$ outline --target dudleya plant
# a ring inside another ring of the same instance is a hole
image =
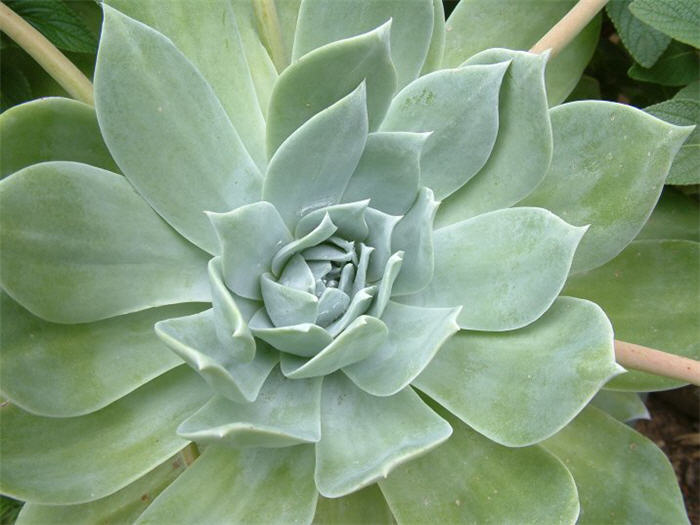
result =
[[[670,464],[652,443],[588,404],[604,384],[624,371],[614,361],[612,326],[599,306],[584,299],[559,296],[572,269],[582,275],[614,258],[636,235],[652,210],[674,155],[690,132],[627,106],[604,102],[579,102],[548,108],[545,80],[547,56],[496,48],[464,57],[457,35],[444,50],[445,24],[440,2],[321,2],[260,2],[169,3],[112,0],[106,5],[95,78],[95,109],[66,99],[47,99],[12,108],[0,119],[3,135],[31,143],[6,155],[12,174],[2,181],[3,377],[2,492],[27,501],[20,523],[114,519],[143,523],[328,522],[553,522],[686,521]],[[192,441],[204,452],[183,474],[181,460],[169,459]],[[635,391],[635,379],[651,389],[669,387],[668,381],[637,373],[621,388]],[[465,9],[456,9],[452,29],[459,35]]]

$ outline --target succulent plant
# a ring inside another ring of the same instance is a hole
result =
[[[2,355],[3,429],[0,485],[4,494],[27,501],[20,523],[116,520],[141,523],[444,522],[685,522],[683,505],[670,465],[655,445],[588,403],[613,376],[623,390],[666,388],[674,382],[624,370],[614,361],[612,328],[603,310],[591,301],[559,295],[568,279],[575,289],[632,242],[654,207],[674,156],[690,132],[625,105],[587,101],[548,107],[544,70],[549,56],[498,48],[471,54],[462,43],[470,2],[463,2],[447,24],[456,36],[446,38],[441,2],[322,2],[178,2],[169,4],[115,0],[106,5],[95,76],[95,108],[67,99],[45,99],[15,107],[0,117],[3,141],[18,141],[5,155],[0,186],[4,349]],[[192,441],[203,453],[185,472],[178,453]]]

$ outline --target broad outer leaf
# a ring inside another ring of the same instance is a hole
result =
[[[378,483],[398,523],[420,523],[573,524],[578,516],[579,506],[574,480],[563,464],[540,447],[512,448],[503,447],[484,437],[448,414],[440,411],[454,428],[454,433],[448,441],[433,451],[396,469],[388,478]]]
[[[179,455],[175,455],[145,475],[112,495],[88,503],[62,506],[27,503],[23,506],[17,521],[17,525],[90,525],[106,523],[133,523],[152,501],[157,496],[185,470],[185,464]]]
[[[211,395],[203,381],[185,366],[180,366],[97,412],[74,418],[48,418],[30,415],[11,405],[2,408],[2,438],[0,448],[3,460],[0,466],[0,487],[3,493],[17,499],[46,504],[72,504],[88,502],[111,494],[139,478],[188,444],[176,435],[175,430],[180,421],[189,415]],[[37,461],[37,451],[41,451],[41,460]]]
[[[355,0],[334,0],[330,3],[326,0],[304,0],[301,5],[294,42],[293,58],[298,59],[312,50],[329,43],[370,31],[392,19],[390,45],[392,61],[396,67],[399,89],[417,78],[426,59],[433,31],[433,20],[434,12],[432,0],[370,0],[359,3]]]
[[[206,271],[206,254],[188,243],[160,219],[123,177],[85,164],[57,161],[27,167],[0,182],[0,241],[13,249],[2,251],[0,281],[9,295],[34,314],[49,321],[65,323],[88,322],[162,305],[188,301],[208,301],[210,296]]]
[[[41,162],[58,160],[82,162],[118,173],[118,168],[112,159],[101,137],[94,109],[87,105],[74,100],[56,97],[39,99],[11,108],[0,115],[0,143],[2,143],[2,156],[0,160],[0,179],[27,166]]]
[[[700,4],[695,0],[636,0],[629,6],[632,13],[646,23],[679,41],[689,44],[697,48],[700,47]]]
[[[268,155],[272,156],[280,145],[305,122],[318,113],[350,94],[364,81],[366,85],[366,106],[370,130],[376,130],[385,115],[396,86],[396,72],[390,58],[389,40],[390,22],[362,35],[334,42],[310,52],[286,69],[275,84],[268,111],[267,132]]]
[[[438,71],[422,77],[408,85],[395,96],[381,126],[382,131],[432,132],[426,141],[421,158],[421,184],[432,189],[437,199],[442,199],[459,189],[484,166],[494,146],[498,130],[498,102],[501,83],[509,62],[490,65],[482,65]]]
[[[547,208],[571,224],[592,225],[576,253],[572,271],[583,271],[602,265],[620,252],[638,233],[649,216],[660,194],[674,156],[692,130],[671,125],[630,106],[602,101],[581,101],[562,105],[550,110],[554,135],[554,153],[551,167],[542,183],[520,204]]]
[[[619,421],[626,422],[641,419],[650,419],[650,415],[646,407],[638,394],[634,392],[630,392],[606,390],[600,390],[591,401],[591,405],[599,409],[604,411]]]
[[[200,458],[153,502],[136,523],[140,525],[153,524],[189,525],[193,523],[264,523],[268,524],[309,523],[313,516],[318,494],[313,481],[313,450],[310,445],[278,449],[234,449],[223,446],[212,446],[206,449]]]
[[[700,243],[680,240],[649,240],[633,242],[617,257],[602,267],[571,277],[563,293],[588,299],[600,305],[610,318],[617,339],[700,360],[700,303],[697,298],[700,287]],[[636,371],[630,371],[609,382],[606,387],[618,390],[643,391],[663,390],[683,385],[678,381]]]
[[[391,525],[395,523],[393,516],[378,486],[375,484],[340,498],[331,498],[319,497],[312,525],[357,525],[361,524],[384,525]]]
[[[700,242],[700,203],[696,200],[687,196],[673,188],[665,187],[663,193],[649,219],[635,240],[660,239],[682,239]]]
[[[593,407],[589,407],[559,433],[543,443],[544,447],[557,456],[567,467],[575,479],[581,506],[580,525],[598,525],[602,523],[662,523],[670,525],[688,523],[682,498],[672,466],[662,451],[648,439]]]
[[[475,330],[504,331],[523,327],[539,318],[550,306],[563,286],[576,248],[586,229],[573,227],[546,210],[538,208],[510,208],[483,214],[438,230],[434,233],[435,270],[432,282],[417,294],[396,298],[402,302],[423,306],[464,306],[457,320],[461,328]]]
[[[449,425],[429,408],[410,387],[391,397],[374,397],[360,390],[340,373],[324,377],[321,410],[321,440],[316,446],[316,464],[315,479],[319,492],[326,497],[336,497],[343,496],[370,484],[389,473],[393,468],[422,454],[435,447],[447,439],[452,431]]]
[[[612,329],[602,310],[593,303],[563,296],[537,321],[517,331],[496,333],[463,331],[450,338],[414,384],[477,431],[494,441],[506,446],[524,446],[536,443],[554,434],[575,417],[607,380],[623,371],[615,362]]]
[[[434,12],[433,19],[433,29],[430,46],[428,52],[425,62],[421,71],[421,75],[424,75],[440,68],[443,57],[445,46],[446,31],[445,24],[445,12],[442,0],[433,0],[433,8]]]
[[[218,242],[204,211],[225,212],[260,199],[261,176],[212,88],[187,58],[163,35],[103,4],[104,20],[95,76],[95,104],[102,134],[115,160],[130,181],[158,213],[187,238],[210,253],[218,253]]]
[[[436,226],[441,227],[486,212],[511,206],[529,194],[544,177],[552,158],[552,131],[548,111],[544,79],[544,74],[547,56],[500,49],[492,49],[475,54],[464,65],[490,64],[511,60],[508,72],[503,80],[500,94],[498,135],[492,152],[486,164],[476,175],[442,204],[436,217]]]
[[[108,4],[129,16],[155,29],[172,40],[175,45],[194,65],[210,85],[237,131],[246,149],[259,168],[263,170],[267,161],[265,145],[265,123],[244,51],[231,0],[207,0],[205,9],[200,2],[182,0],[107,0]]]
[[[573,7],[577,0],[534,0],[530,1],[516,0],[461,0],[446,22],[446,44],[442,67],[456,67],[479,51],[496,47],[519,50],[528,50]],[[547,92],[550,105],[560,104],[574,88],[597,46],[600,30],[600,16],[596,18],[548,64],[546,76]]]
[[[2,325],[2,350],[0,354],[0,382],[2,395],[10,402],[29,412],[39,415],[58,417],[78,416],[100,409],[183,362],[167,349],[155,336],[153,325],[159,320],[193,313],[203,309],[200,304],[185,304],[156,308],[92,323],[70,325],[49,323],[32,315],[3,293],[1,297],[0,318]]]
[[[626,48],[638,63],[647,68],[652,67],[668,46],[671,40],[669,36],[643,22],[630,11],[629,6],[632,0],[612,0],[606,6],[606,11],[615,26],[617,32]]]

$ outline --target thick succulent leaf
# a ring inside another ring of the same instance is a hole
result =
[[[323,218],[319,224],[314,229],[304,236],[295,240],[284,246],[275,254],[270,265],[273,275],[280,275],[287,262],[297,254],[313,248],[327,240],[337,232],[337,228],[333,223],[328,214],[324,214]],[[310,257],[304,257],[308,261]]]
[[[412,207],[397,224],[393,232],[391,242],[391,248],[394,253],[402,252],[403,261],[400,272],[393,284],[393,294],[398,295],[415,293],[425,287],[432,279],[434,268],[433,239],[433,222],[439,203],[434,200],[433,192],[428,188],[422,187]]]
[[[306,360],[286,354],[281,355],[281,369],[285,376],[295,379],[327,375],[341,368],[363,360],[373,353],[379,350],[387,337],[387,327],[384,322],[373,317],[361,316],[356,319],[330,344],[310,360]]]
[[[283,285],[275,281],[271,274],[264,274],[261,278],[261,290],[266,311],[270,319],[275,326],[290,326],[299,324],[315,322],[318,314],[318,299],[314,294]]]
[[[558,106],[550,111],[554,137],[554,150],[552,164],[544,180],[521,204],[547,208],[570,223],[580,225],[591,224],[590,230],[582,241],[573,264],[573,271],[583,271],[600,266],[615,256],[636,236],[649,216],[660,194],[674,156],[691,130],[666,123],[630,106],[603,101],[579,101]]]
[[[217,335],[213,310],[209,309],[203,312],[188,316],[169,319],[156,323],[155,332],[167,346],[204,378],[214,391],[232,400],[239,402],[249,402],[255,400],[265,380],[278,360],[276,353],[259,343],[255,351],[255,357],[252,361],[240,359],[237,354],[221,342]]]
[[[36,163],[59,160],[80,162],[116,172],[118,168],[111,157],[101,137],[94,109],[86,104],[70,99],[54,97],[35,100],[13,107],[0,114],[0,143],[2,143],[2,157],[0,161],[0,178]]]
[[[623,371],[615,362],[612,327],[602,310],[595,303],[563,296],[537,321],[516,331],[495,333],[462,331],[450,339],[414,384],[473,428],[490,439],[505,446],[524,446],[536,443],[554,434],[575,417],[607,380]]]
[[[334,42],[310,52],[286,69],[275,84],[268,111],[267,134],[268,155],[272,156],[281,144],[310,118],[350,94],[364,81],[366,85],[366,110],[370,130],[375,130],[384,117],[396,87],[396,72],[390,58],[389,40],[390,22],[362,35]],[[338,127],[326,140],[339,133],[342,127]]]
[[[111,495],[88,503],[61,506],[27,503],[23,506],[17,521],[17,525],[90,525],[106,523],[133,523],[152,501],[157,496],[185,470],[185,465],[182,459],[177,455],[165,461],[160,465],[137,480]]]
[[[498,105],[501,82],[509,63],[491,64],[439,71],[423,76],[401,90],[392,101],[381,127],[382,131],[432,132],[426,141],[421,159],[421,184],[431,188],[438,199],[442,199],[457,190],[484,166],[494,146],[498,129]]]
[[[401,217],[390,215],[372,208],[369,208],[366,213],[365,218],[369,227],[369,234],[365,242],[368,246],[374,248],[369,263],[367,271],[367,282],[373,282],[379,279],[383,276],[383,272],[389,259],[393,253],[391,248],[392,238],[394,230]]]
[[[183,362],[157,339],[153,331],[153,323],[166,318],[194,313],[202,309],[202,304],[184,304],[157,308],[87,324],[70,325],[49,323],[32,315],[3,293],[0,300],[0,315],[2,330],[2,349],[0,353],[0,392],[8,401],[33,414],[56,417],[68,417],[86,414],[102,408]]]
[[[291,230],[303,215],[315,209],[338,203],[360,159],[367,137],[367,122],[366,89],[364,82],[351,93],[306,121],[283,142],[271,160],[265,179],[262,198],[273,203]]]
[[[420,163],[421,151],[429,135],[425,133],[391,132],[375,132],[368,135],[366,145],[356,169],[342,197],[343,203],[369,199],[372,208],[393,215],[402,215],[411,207],[418,192],[421,172]]]
[[[88,322],[162,305],[190,301],[208,301],[209,295],[206,273],[206,254],[188,243],[159,218],[123,177],[101,169],[79,163],[56,161],[28,167],[0,181],[0,239],[3,246],[13,246],[1,252],[1,274],[2,288],[23,306],[39,317],[53,322],[72,323]]]
[[[222,256],[222,269],[225,283],[230,290],[249,299],[261,299],[260,288],[260,277],[265,273],[270,271],[272,258],[279,250],[281,246],[292,241],[292,236],[274,206],[267,202],[262,201],[241,207],[230,212],[221,214],[212,213],[208,215],[219,238]]]
[[[188,525],[194,523],[266,523],[270,524],[307,523],[311,521],[316,503],[317,493],[313,481],[313,451],[311,446],[276,449],[233,449],[223,446],[211,446],[205,450],[201,457],[150,505],[137,521],[138,525],[155,524]]]
[[[344,314],[338,319],[329,325],[326,329],[329,334],[335,338],[343,331],[349,327],[357,318],[366,312],[369,308],[377,291],[377,286],[370,286],[357,291],[353,297]]]
[[[314,230],[325,219],[326,213],[330,220],[338,229],[334,232],[344,239],[362,241],[367,237],[368,231],[368,227],[364,216],[369,203],[369,199],[329,206],[311,212],[302,217],[297,224],[295,228],[295,236],[298,238],[305,236]]]
[[[700,242],[700,205],[697,201],[670,187],[665,187],[663,193],[649,219],[635,240],[660,239],[682,239]]]
[[[434,12],[432,0],[368,0],[359,5],[355,0],[335,0],[329,4],[326,0],[302,0],[294,41],[293,58],[298,59],[307,53],[323,45],[370,31],[391,19],[391,36],[390,40],[391,58],[396,68],[399,89],[417,78],[427,56],[433,30],[433,20]]]
[[[267,161],[265,145],[265,123],[243,48],[232,4],[229,0],[207,0],[206,9],[196,2],[185,0],[107,0],[108,4],[129,16],[155,29],[172,40],[175,45],[193,64],[210,85],[237,131],[246,149],[262,171]]]
[[[321,407],[321,440],[316,446],[316,464],[315,479],[319,492],[325,497],[339,497],[366,486],[387,475],[393,468],[422,454],[435,447],[447,439],[452,431],[449,425],[429,408],[410,387],[391,397],[374,397],[360,390],[340,373],[324,378]]]
[[[319,442],[321,429],[320,421],[321,379],[291,380],[284,377],[276,367],[266,381],[257,399],[249,403],[237,403],[216,395],[178,427],[178,434],[184,438],[198,443],[211,444],[221,443],[233,447],[261,447],[270,448],[285,447],[307,442]]]
[[[644,23],[629,10],[629,6],[632,0],[612,0],[606,6],[606,11],[614,25],[625,47],[633,57],[636,62],[647,68],[652,67],[668,46],[671,41],[669,36]]]
[[[446,22],[447,31],[443,67],[456,67],[471,56],[483,50],[496,47],[519,50],[528,50],[575,5],[576,0],[536,0],[525,2],[521,0],[461,0]],[[546,75],[547,92],[550,105],[560,104],[574,88],[597,46],[600,30],[600,16],[596,18],[548,64]]]
[[[696,242],[677,240],[634,241],[617,257],[602,267],[570,278],[564,291],[568,295],[589,299],[599,304],[610,318],[617,339],[700,360],[700,304],[697,293],[700,288],[700,244]],[[605,386],[617,390],[643,391],[662,390],[676,387],[684,384],[678,381],[637,371],[629,371]]]
[[[304,357],[312,357],[333,341],[333,337],[323,328],[315,324],[305,323],[295,326],[275,327],[264,310],[260,309],[250,321],[249,326],[254,335],[280,351]]]
[[[547,56],[500,49],[491,49],[477,54],[469,59],[464,65],[489,64],[512,61],[502,84],[499,105],[499,128],[495,145],[487,162],[474,178],[453,194],[441,205],[436,218],[437,228],[486,212],[511,206],[529,194],[543,178],[550,164],[552,155],[552,131],[549,117],[544,80],[544,72]]]
[[[387,306],[391,296],[393,284],[401,269],[403,262],[404,253],[400,251],[393,254],[387,261],[383,275],[379,283],[375,299],[367,313],[371,316],[381,318]]]
[[[679,41],[689,44],[697,48],[700,47],[700,6],[695,0],[635,0],[630,6],[630,10],[637,17],[646,23]]]
[[[535,208],[512,208],[487,213],[437,230],[434,235],[435,270],[432,282],[417,294],[397,298],[402,302],[424,306],[464,306],[457,320],[462,329],[497,331],[511,330],[525,326],[538,318],[549,308],[563,286],[576,248],[586,229],[573,227],[546,210]]]
[[[597,525],[603,523],[645,523],[688,524],[683,501],[672,466],[662,451],[648,439],[593,407],[589,407],[559,433],[542,444],[560,459],[572,473],[577,485],[581,506],[581,513],[578,523],[582,525]]]
[[[445,46],[446,31],[445,22],[445,13],[442,0],[433,0],[433,30],[427,56],[425,62],[421,71],[421,75],[424,75],[440,68],[443,57]]]
[[[388,478],[378,483],[398,523],[452,523],[573,524],[577,518],[579,507],[574,480],[562,463],[538,446],[523,448],[508,448],[499,445],[479,434],[455,418],[440,412],[454,428],[454,433],[448,441],[433,451],[396,469]]]
[[[224,212],[260,199],[261,176],[210,85],[180,51],[163,35],[105,5],[103,26],[95,74],[95,104],[102,134],[115,160],[130,181],[158,213],[187,238],[210,253],[218,253],[217,238],[203,211]]]
[[[97,412],[74,418],[49,418],[31,415],[11,405],[2,407],[2,437],[0,448],[3,460],[0,466],[0,487],[3,493],[17,499],[46,504],[72,504],[88,502],[108,495],[126,486],[154,468],[188,443],[176,435],[175,429],[182,419],[188,416],[211,395],[209,388],[197,375],[183,365],[157,378],[128,395]],[[37,461],[37,451],[41,451],[41,461]]]
[[[650,419],[650,415],[646,407],[637,393],[629,392],[605,390],[600,390],[591,401],[591,405],[599,409],[604,411],[619,421],[626,422],[641,419]]]
[[[356,525],[361,524],[384,525],[391,525],[395,523],[393,516],[378,486],[375,484],[341,498],[331,498],[319,497],[312,525]]]
[[[408,385],[430,362],[446,340],[460,329],[455,321],[460,308],[426,308],[404,305],[389,301],[381,318],[388,328],[388,339],[366,359],[355,364],[343,368],[343,372],[361,389],[375,396],[387,396],[395,394]]]

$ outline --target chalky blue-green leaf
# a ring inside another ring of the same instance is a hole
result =
[[[360,3],[353,0],[335,0],[329,4],[326,0],[302,0],[294,41],[293,59],[298,59],[310,51],[329,43],[370,31],[391,19],[391,35],[390,42],[391,58],[396,68],[399,89],[417,78],[426,59],[432,36],[434,10],[432,0],[370,0]]]
[[[503,76],[509,65],[507,62],[498,64],[437,71],[422,77],[408,85],[395,96],[380,129],[386,131],[432,132],[426,141],[421,158],[421,184],[432,189],[437,199],[442,199],[456,191],[477,173],[487,161],[495,143],[499,124],[498,117],[499,92]]]
[[[311,357],[315,355],[332,342],[333,338],[324,328],[312,323],[303,323],[295,326],[275,327],[267,315],[264,309],[260,309],[250,320],[249,326],[254,335],[280,351],[303,357]]]
[[[187,58],[163,35],[105,5],[103,27],[95,74],[95,104],[102,134],[115,160],[130,181],[158,213],[189,240],[211,253],[219,253],[216,236],[203,211],[225,212],[260,199],[261,176],[212,88]]]
[[[263,188],[263,198],[274,205],[291,230],[303,215],[315,209],[339,203],[350,178],[358,165],[367,137],[367,103],[365,83],[361,83],[351,93],[306,121],[283,142],[270,161]]]
[[[370,202],[369,198],[325,207],[318,209],[307,214],[298,222],[295,228],[295,237],[300,238],[312,232],[316,227],[322,223],[327,213],[331,223],[338,229],[333,233],[348,241],[355,240],[360,241],[365,239],[369,233],[367,224],[365,218],[365,212]]]
[[[635,0],[630,6],[630,11],[637,17],[654,28],[680,41],[691,45],[697,48],[700,47],[700,6],[695,0]]]
[[[59,160],[81,162],[115,172],[119,171],[102,139],[94,109],[86,104],[74,100],[56,97],[51,97],[31,101],[9,109],[0,115],[0,141],[3,153],[0,162],[0,178],[36,163]]]
[[[215,523],[307,523],[312,519],[318,494],[314,486],[313,477],[314,460],[312,446],[305,446],[277,449],[234,449],[224,446],[210,446],[194,464],[189,468],[153,502],[137,521],[137,525],[156,524],[188,525],[196,522]]]
[[[264,306],[268,316],[274,325],[282,327],[315,322],[318,315],[318,298],[312,293],[278,283],[271,274],[263,274],[260,281]]]
[[[364,487],[387,475],[393,468],[420,455],[437,446],[448,438],[452,431],[449,425],[429,408],[410,387],[391,397],[374,397],[360,390],[348,379],[338,373],[324,378],[321,407],[321,440],[316,446],[316,461],[315,480],[319,492],[325,497],[339,497]]]
[[[366,85],[366,108],[370,130],[375,130],[384,117],[396,87],[396,72],[390,58],[389,40],[390,22],[362,35],[328,44],[309,53],[294,63],[281,74],[273,89],[267,116],[267,139],[268,155],[272,156],[281,144],[305,122],[318,113],[339,101],[355,90],[364,81]]]
[[[648,439],[593,407],[589,407],[559,433],[543,443],[544,447],[559,458],[568,468],[576,481],[581,507],[581,514],[578,522],[582,525],[597,525],[603,523],[651,523],[688,524],[681,493],[672,467],[662,451]],[[634,490],[630,490],[630,480],[635,480]]]
[[[551,161],[552,151],[552,133],[548,110],[544,79],[544,73],[547,57],[518,51],[492,49],[475,54],[464,65],[489,64],[512,61],[501,85],[499,108],[499,124],[497,140],[486,165],[466,184],[442,203],[436,218],[437,228],[486,212],[510,206],[529,194],[544,177]]]
[[[620,255],[600,268],[572,276],[567,283],[565,294],[588,299],[600,305],[610,318],[617,339],[700,360],[700,303],[697,298],[700,287],[700,243],[681,240],[647,240],[632,242]],[[609,382],[605,387],[617,390],[638,391],[664,390],[681,386],[683,382],[637,371],[630,371]]]
[[[623,370],[615,364],[612,328],[603,311],[593,303],[573,298],[563,297],[556,300],[550,309],[534,323],[515,331],[494,333],[462,331],[450,338],[414,384],[473,428],[490,439],[505,446],[524,446],[536,443],[552,435],[574,418],[606,381]]]
[[[666,123],[630,106],[603,101],[579,101],[558,106],[550,111],[554,136],[554,150],[552,164],[544,180],[521,204],[547,208],[574,225],[592,225],[576,253],[572,271],[584,271],[601,265],[613,258],[636,236],[649,216],[660,194],[674,156],[690,133],[691,128],[683,128]]]
[[[579,505],[574,480],[562,463],[540,447],[510,448],[499,445],[481,435],[447,413],[440,413],[454,427],[454,434],[447,442],[424,456],[399,467],[379,484],[390,508],[399,523],[503,523],[574,524],[579,512]],[[452,472],[452,476],[445,476],[443,472]]]
[[[602,390],[595,395],[591,401],[591,405],[607,413],[619,421],[626,422],[641,419],[650,419],[649,412],[638,394],[634,392],[630,392],[606,390]]]
[[[445,12],[442,0],[433,0],[433,30],[430,44],[425,62],[421,71],[421,75],[429,73],[440,68],[445,48],[446,29],[445,26]]]
[[[525,326],[538,318],[549,308],[563,286],[575,251],[586,229],[572,226],[546,210],[538,208],[512,208],[486,213],[438,230],[434,234],[435,269],[433,279],[428,286],[416,294],[397,298],[402,302],[422,306],[464,306],[456,321],[462,329],[497,331],[511,330]]]
[[[606,6],[606,11],[614,25],[625,47],[639,64],[647,68],[652,67],[669,45],[671,38],[666,34],[648,25],[632,14],[629,8],[632,0],[612,0]]]
[[[188,416],[211,395],[209,388],[197,375],[183,365],[157,378],[103,409],[88,415],[72,418],[49,418],[31,415],[11,405],[2,407],[2,440],[0,446],[3,460],[0,466],[0,487],[3,493],[14,498],[45,504],[74,504],[92,501],[113,493],[141,477],[185,446],[187,442],[177,436],[174,430],[184,417]],[[37,451],[41,451],[41,461],[37,461]]]
[[[635,239],[639,240],[656,239],[682,239],[700,242],[700,202],[670,187],[665,187],[663,193],[649,219]]]
[[[376,525],[391,525],[395,523],[393,516],[378,486],[375,484],[340,498],[331,498],[319,497],[312,525],[355,525],[364,523]]]
[[[194,313],[202,309],[201,304],[185,304],[156,308],[92,323],[71,325],[50,323],[35,317],[3,293],[1,297],[0,310],[3,343],[0,355],[0,390],[5,399],[27,411],[39,415],[57,417],[77,416],[95,411],[113,402],[158,376],[183,362],[165,347],[154,335],[153,324],[163,319]]]
[[[206,254],[190,244],[167,225],[134,190],[122,176],[84,164],[56,161],[30,166],[0,181],[0,240],[5,248],[0,257],[2,286],[9,295],[32,313],[49,321],[65,323],[89,322],[167,304],[191,301],[208,301],[210,296],[206,274]]]

